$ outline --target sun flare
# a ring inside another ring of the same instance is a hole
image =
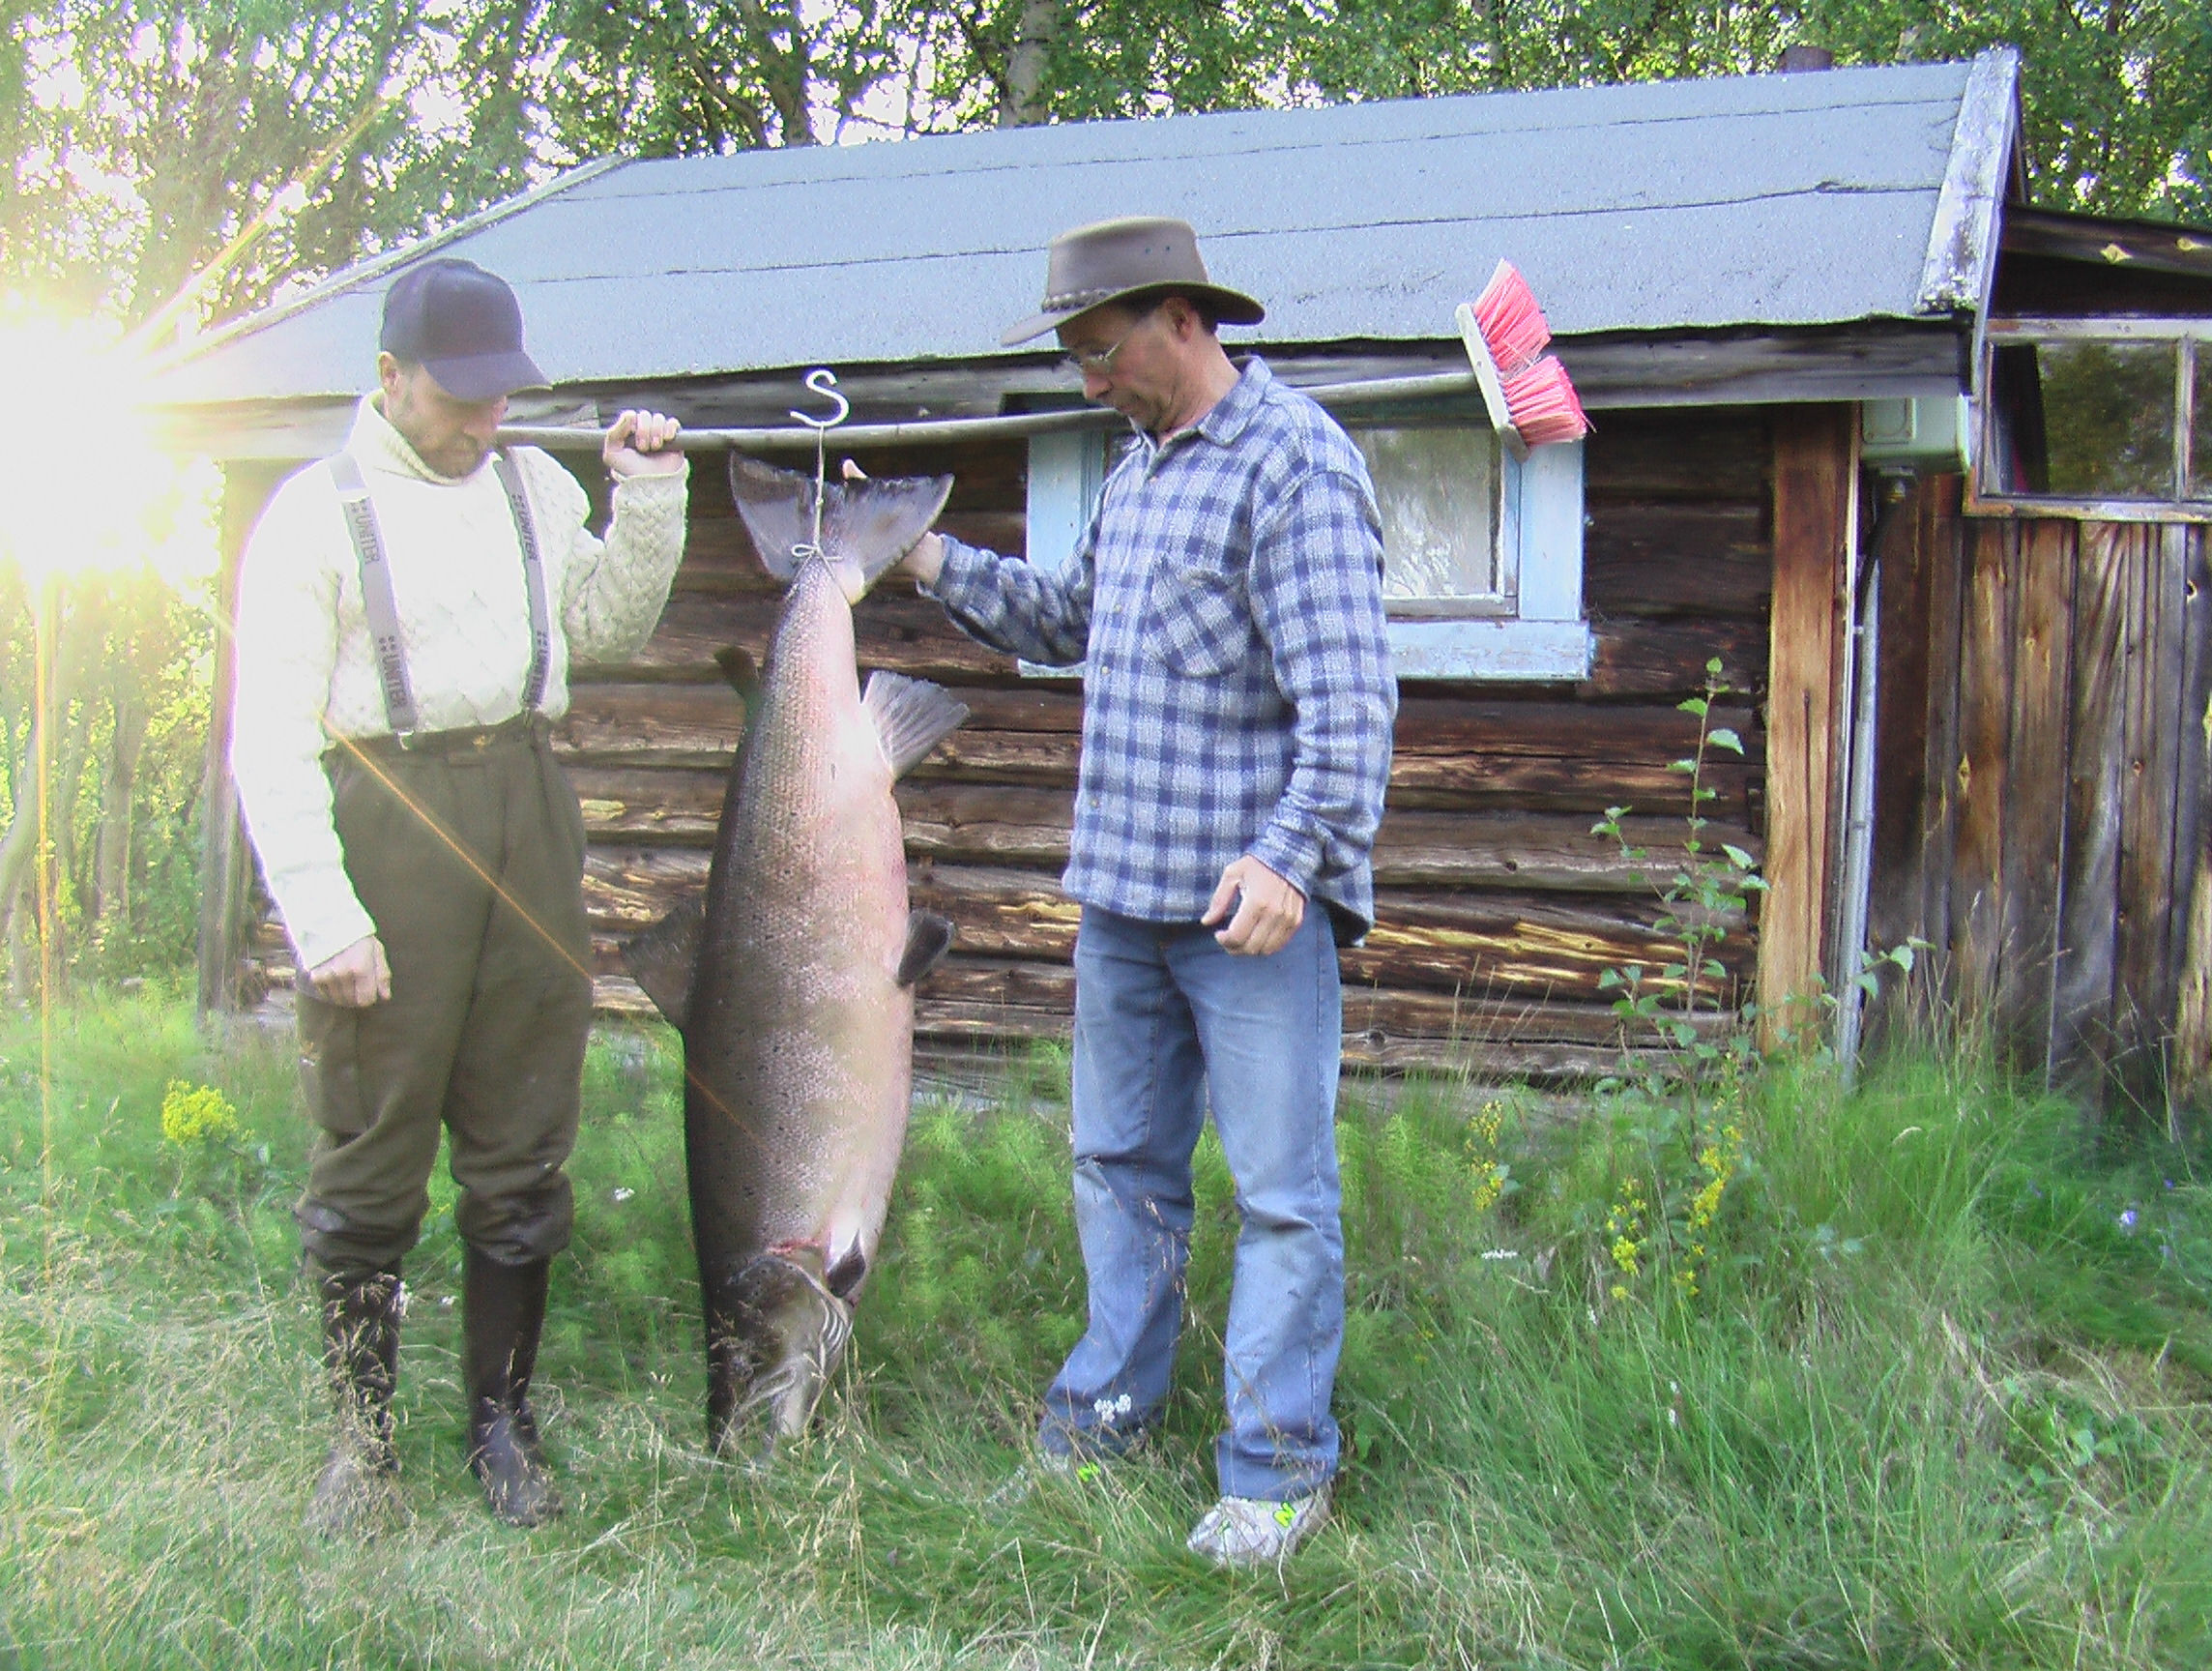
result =
[[[149,367],[113,325],[0,300],[0,563],[15,566],[34,586],[86,572],[150,567],[176,586],[211,573],[217,554],[212,515],[215,474],[211,465],[179,457],[160,444],[149,409]]]

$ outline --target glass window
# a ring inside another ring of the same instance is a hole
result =
[[[1496,434],[1473,425],[1419,426],[1363,425],[1350,431],[1365,456],[1376,490],[1384,545],[1384,596],[1390,605],[1412,605],[1412,613],[1508,598],[1512,590],[1499,536],[1500,463]]]
[[[2193,382],[2193,429],[2190,469],[2190,497],[2199,499],[2212,499],[2212,344],[2200,339],[2194,344],[2195,356]]]
[[[2048,340],[2036,344],[2048,482],[2041,489],[2056,497],[2086,499],[2171,499],[2177,413],[2174,406],[2176,341]]]
[[[1572,683],[1589,679],[1596,642],[1583,612],[1585,497],[1583,442],[1541,447],[1521,461],[1502,456],[1494,431],[1461,421],[1362,425],[1351,430],[1370,463],[1385,532],[1385,580],[1392,655],[1400,679]],[[1033,436],[1029,443],[1028,558],[1042,569],[1056,569],[1068,561],[1096,508],[1106,470],[1106,436],[1092,432]],[[1023,664],[1023,675],[1066,677],[1082,670]]]

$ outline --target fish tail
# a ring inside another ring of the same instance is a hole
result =
[[[871,478],[828,482],[821,490],[818,542],[816,513],[817,484],[812,474],[785,470],[735,454],[729,462],[733,498],[763,565],[778,580],[789,582],[808,557],[819,555],[833,567],[858,570],[860,592],[906,554],[934,523],[950,490],[953,478]]]

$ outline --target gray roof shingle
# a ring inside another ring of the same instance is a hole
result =
[[[1848,70],[1071,125],[596,166],[488,212],[438,240],[356,268],[197,345],[168,374],[165,399],[179,403],[331,397],[365,384],[384,287],[401,264],[427,249],[465,255],[506,276],[521,293],[534,355],[558,384],[724,374],[805,365],[921,364],[999,355],[1000,329],[1035,307],[1047,239],[1066,226],[1125,213],[1177,213],[1198,226],[1214,276],[1267,302],[1263,343],[1448,339],[1452,308],[1478,288],[1500,254],[1523,268],[1560,336],[1909,319],[1946,310],[1960,297],[1931,287],[1931,244],[1946,191],[1997,167],[1961,151],[2010,142],[1961,117],[1977,78],[2011,106],[2017,59],[2002,51],[1966,64]]]

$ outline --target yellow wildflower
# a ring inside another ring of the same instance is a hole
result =
[[[241,1134],[234,1107],[218,1089],[211,1086],[191,1086],[183,1081],[170,1081],[160,1108],[161,1132],[166,1141],[181,1146],[234,1139]]]

